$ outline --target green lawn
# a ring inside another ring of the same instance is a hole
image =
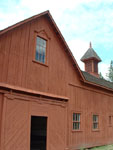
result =
[[[105,145],[107,146],[102,146],[89,149],[91,150],[113,150],[113,145]]]

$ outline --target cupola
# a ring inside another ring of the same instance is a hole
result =
[[[82,63],[83,61],[85,66],[85,71],[97,77],[99,77],[98,70],[98,63],[102,61],[101,60],[99,56],[97,54],[92,47],[91,41],[89,47],[89,48],[86,52],[81,59]]]

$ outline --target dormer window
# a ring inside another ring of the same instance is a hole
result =
[[[38,36],[37,35],[36,44],[36,49],[35,60],[41,63],[44,63],[45,64],[46,59],[45,61],[46,51],[46,40]]]

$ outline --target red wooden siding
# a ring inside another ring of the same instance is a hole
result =
[[[2,117],[3,105],[3,96],[0,92],[0,149],[1,147],[1,133],[2,121]]]
[[[85,89],[80,87],[76,87],[71,85],[70,87],[71,89],[70,98],[71,100],[69,104],[70,104],[69,110],[70,108],[70,113],[68,114],[70,119],[69,123],[70,129],[70,140],[69,145],[71,145],[71,147],[87,147],[108,144],[113,143],[113,125],[111,126],[109,126],[109,116],[110,114],[113,115],[113,96],[104,94],[98,91],[96,92],[92,90]],[[72,131],[72,112],[80,112],[81,114],[81,130],[79,131]],[[95,131],[93,130],[92,125],[93,121],[92,120],[92,115],[95,114],[99,115],[99,130]],[[113,120],[112,121],[113,123]]]
[[[81,79],[77,69],[75,69],[73,65],[69,56],[65,50],[61,41],[47,18],[44,16],[24,24],[0,36],[0,82],[5,84],[19,87],[22,90],[21,88],[33,90],[47,94],[68,97],[70,101],[66,102],[56,100],[49,99],[34,96],[35,95],[31,94],[32,96],[28,96],[28,93],[23,92],[24,94],[18,92],[14,92],[14,90],[6,91],[2,89],[5,93],[10,93],[5,95],[4,100],[5,100],[3,119],[3,123],[4,127],[2,137],[2,150],[15,150],[19,145],[19,149],[24,150],[30,150],[30,121],[31,115],[42,116],[47,116],[48,118],[47,150],[61,150],[65,149],[70,150],[75,149],[82,147],[87,147],[100,145],[105,144],[113,143],[113,124],[109,127],[109,116],[113,116],[113,93],[107,90],[104,90],[85,83],[80,80]],[[42,64],[35,61],[36,35],[43,37],[47,40],[47,60],[46,64]],[[81,113],[80,131],[73,131],[72,124],[73,119],[72,118],[73,113]],[[92,117],[93,113],[99,115],[99,131],[92,131]],[[0,118],[1,120],[2,104],[2,97],[0,94]],[[0,124],[0,130],[1,128],[1,122]]]
[[[78,76],[75,71],[74,68],[71,63],[62,45],[51,26],[48,20],[44,18],[43,18],[36,20],[15,29],[1,36],[0,43],[1,46],[0,51],[2,51],[0,54],[0,61],[1,69],[0,82],[4,82],[8,84],[14,85],[36,90],[48,92],[61,95],[66,95],[67,93],[67,85],[69,80],[76,83],[79,83]],[[42,31],[43,29],[46,35],[46,36],[50,37],[48,51],[47,50],[48,55],[47,59],[48,63],[47,66],[41,65],[34,62],[35,44],[35,31],[39,32]]]
[[[54,102],[47,100],[46,101],[42,99],[40,103],[40,99],[35,98],[31,97],[26,97],[22,98],[21,95],[16,97],[17,96],[11,96],[11,98],[10,99],[10,95],[5,95],[6,99],[4,100],[6,101],[5,106],[5,111],[4,116],[5,114],[4,127],[4,135],[2,135],[2,144],[2,149],[10,150],[14,150],[18,148],[22,150],[26,150],[30,149],[30,138],[31,120],[31,116],[44,116],[48,118],[47,127],[47,150],[53,150],[64,149],[65,145],[66,145],[65,141],[66,129],[66,122],[67,120],[66,115],[67,109],[66,111],[66,106],[65,104],[60,102],[61,103]]]

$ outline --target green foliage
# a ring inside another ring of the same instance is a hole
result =
[[[101,72],[100,71],[99,76],[102,80],[103,79],[105,78],[103,77]]]
[[[80,148],[80,150],[85,150],[85,148]]]
[[[111,60],[110,65],[107,76],[109,81],[113,82],[113,60]]]
[[[95,147],[88,150],[113,150],[113,145],[104,145],[106,146]]]

